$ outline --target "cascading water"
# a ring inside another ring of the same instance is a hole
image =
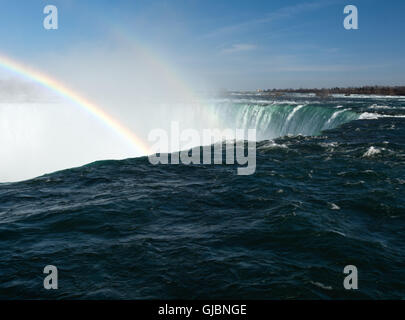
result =
[[[27,179],[46,173],[85,164],[93,161],[107,159],[121,159],[141,156],[134,153],[114,135],[106,130],[93,120],[69,105],[40,102],[27,104],[16,103],[0,104],[0,139],[4,152],[0,161],[1,167],[0,182]],[[350,107],[342,108],[335,103],[325,103],[318,101],[272,101],[257,97],[248,101],[239,102],[231,99],[219,100],[200,99],[193,101],[181,101],[162,103],[150,103],[146,105],[133,104],[138,108],[144,110],[141,114],[119,114],[131,130],[142,137],[147,144],[152,145],[153,141],[148,141],[148,133],[157,128],[163,129],[170,135],[171,122],[178,122],[180,130],[195,129],[201,133],[205,129],[256,129],[256,141],[268,140],[287,135],[316,135],[327,129],[335,128],[342,124],[359,118],[359,113],[354,112]],[[171,152],[200,146],[181,143],[177,146],[169,145],[166,151]]]
[[[340,109],[335,106],[326,106],[319,104],[288,104],[284,103],[260,104],[255,104],[233,103],[228,102],[209,105],[210,112],[214,113],[218,119],[221,119],[221,126],[229,128],[257,129],[257,140],[265,140],[288,135],[315,135],[320,134],[322,130],[331,129],[350,121],[358,119],[359,115],[350,109]]]

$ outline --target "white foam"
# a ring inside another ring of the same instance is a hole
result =
[[[283,144],[278,144],[273,141],[274,140],[270,140],[260,147],[257,148],[261,150],[265,149],[269,149],[278,148],[287,149],[288,147],[287,145]]]
[[[363,157],[371,157],[377,154],[380,154],[382,150],[383,150],[385,149],[380,149],[373,146],[371,146],[363,155]]]
[[[360,120],[371,119],[378,119],[379,117],[379,115],[375,113],[363,112],[365,113],[362,113],[359,117]]]
[[[288,116],[287,118],[287,122],[291,120],[295,113],[299,110],[304,107],[304,105],[300,105],[296,107],[292,110],[292,111]]]
[[[340,114],[346,111],[351,110],[349,109],[345,109],[341,110],[334,112],[330,119],[329,119],[327,123],[329,124],[332,121]]]
[[[330,203],[330,209],[333,210],[340,210],[340,207],[334,203]]]
[[[401,99],[405,98],[405,96],[398,96],[380,95],[371,95],[353,94],[349,95],[351,96],[347,96],[344,94],[333,94],[330,96],[338,98],[348,98],[367,99],[393,99],[398,100],[396,99]]]
[[[253,104],[257,105],[260,104],[265,105],[263,104],[272,105],[298,105],[299,103],[293,100],[274,100],[269,97],[269,99],[244,98],[224,98],[206,99],[207,102],[216,103],[232,103],[249,104]]]
[[[312,284],[321,288],[325,290],[333,290],[333,287],[325,285],[325,284],[319,282],[315,282],[311,281]]]
[[[368,108],[373,109],[391,109],[391,108],[390,106],[382,105],[381,105],[374,104]]]
[[[405,118],[405,115],[386,115],[374,113],[367,112],[363,112],[359,117],[360,120],[373,120],[381,118]]]

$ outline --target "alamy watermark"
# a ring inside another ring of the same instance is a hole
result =
[[[54,5],[45,5],[43,12],[46,16],[43,21],[43,27],[47,30],[58,30],[58,8]],[[355,30],[359,29],[358,24],[358,8],[354,5],[346,5],[344,8],[343,13],[348,16],[344,17],[343,25],[346,30]]]
[[[58,270],[56,266],[52,265],[48,265],[44,267],[43,273],[48,275],[44,278],[43,284],[44,288],[48,290],[54,289],[53,290],[59,289],[58,288]]]
[[[232,165],[236,163],[242,166],[237,169],[237,175],[250,175],[255,173],[256,169],[256,129],[226,129],[222,130],[218,129],[203,129],[201,135],[200,131],[193,129],[180,130],[180,126],[178,122],[172,122],[170,128],[170,134],[167,130],[161,129],[155,129],[151,130],[148,136],[148,140],[153,144],[151,149],[154,154],[149,156],[150,163],[154,165],[161,164],[218,164],[224,164],[223,153],[225,153],[225,165]],[[168,152],[171,150],[183,150],[170,153],[170,161]],[[225,150],[222,149],[225,145]]]
[[[358,10],[356,6],[354,5],[348,5],[344,8],[343,12],[347,15],[344,20],[343,23],[344,28],[347,30],[357,30],[359,29],[358,24]]]
[[[46,16],[43,21],[43,27],[47,30],[57,30],[58,28],[58,10],[56,6],[52,5],[48,5],[44,7],[43,13],[47,15]]]
[[[343,272],[346,276],[343,281],[343,287],[347,290],[358,290],[358,268],[354,265],[348,265],[344,267]],[[43,273],[48,275],[43,279],[43,285],[46,290],[58,290],[58,268],[53,265],[48,265],[43,268]]]
[[[356,266],[352,265],[346,265],[343,271],[344,274],[348,274],[347,275],[344,280],[343,285],[346,290],[358,290],[358,271]]]

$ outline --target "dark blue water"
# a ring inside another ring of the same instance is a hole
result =
[[[146,157],[117,161],[104,161],[47,175],[24,182],[0,184],[0,298],[117,299],[178,298],[296,299],[371,298],[405,298],[405,120],[405,99],[375,98],[331,98],[326,100],[304,97],[294,97],[296,105],[287,102],[284,106],[243,101],[232,102],[239,115],[234,119],[249,127],[257,125],[261,135],[283,132],[283,137],[257,142],[257,172],[250,176],[238,176],[234,165],[151,165]],[[50,264],[59,268],[59,289],[47,291],[43,287],[43,267]],[[359,290],[348,291],[343,288],[343,268],[347,265],[356,265],[359,275]],[[260,106],[271,110],[273,117],[261,111]],[[258,96],[243,96],[244,99],[266,99]],[[274,130],[275,121],[284,121]],[[347,109],[344,114],[334,114],[341,109]],[[292,118],[287,116],[299,105]]]

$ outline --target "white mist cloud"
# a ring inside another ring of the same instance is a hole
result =
[[[63,102],[43,102],[0,102],[0,143],[1,147],[0,168],[0,182],[23,180],[54,171],[81,165],[97,160],[106,159],[116,159],[134,156],[132,148],[119,137],[105,129],[104,125],[78,108]]]
[[[147,137],[150,130],[158,128],[168,129],[172,121],[178,121],[182,128],[195,128],[202,127],[209,122],[204,116],[187,85],[181,81],[178,72],[173,72],[168,65],[158,58],[152,56],[145,49],[124,43],[110,43],[101,45],[88,45],[78,46],[62,53],[39,57],[30,62],[23,62],[49,75],[89,100],[96,104],[134,132],[138,137],[147,143]],[[34,83],[25,83],[6,95],[0,91],[0,144],[2,148],[0,160],[0,182],[21,180],[103,159],[120,159],[144,155],[96,117],[70,100],[59,98],[55,100],[57,93],[40,87]],[[11,82],[5,80],[8,87],[12,86]]]

